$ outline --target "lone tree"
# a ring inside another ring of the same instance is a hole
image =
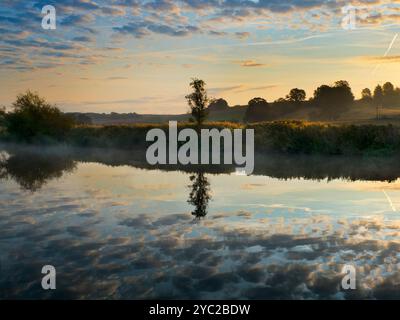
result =
[[[50,104],[36,93],[28,91],[26,93],[18,95],[16,100],[12,105],[14,110],[6,114],[6,125],[7,131],[18,139],[26,141],[31,141],[37,138],[49,137],[55,139],[62,139],[65,135],[74,125],[74,120],[70,117],[64,114],[56,107]]]
[[[197,126],[201,126],[207,118],[208,112],[207,108],[209,103],[209,99],[205,88],[206,84],[204,81],[196,78],[194,78],[190,84],[193,89],[192,93],[186,96],[189,106],[191,110],[191,114]]]
[[[306,97],[306,93],[303,89],[293,88],[287,96],[286,98],[290,101],[295,103],[299,103],[305,101]]]

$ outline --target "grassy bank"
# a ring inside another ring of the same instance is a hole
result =
[[[146,135],[149,130],[159,128],[165,131],[168,138],[168,124],[136,124],[132,125],[106,126],[80,126],[72,129],[66,138],[66,142],[72,145],[81,147],[85,146],[96,147],[104,147],[125,149],[142,147],[145,148],[151,143],[146,142]],[[227,122],[209,122],[203,126],[210,129],[216,128],[221,130],[227,128],[232,129],[239,128],[243,128],[243,126],[239,124]],[[192,123],[180,123],[178,126],[178,130],[189,128],[196,128]]]
[[[383,155],[396,154],[400,153],[400,126],[386,125],[361,125],[314,123],[299,121],[287,121],[283,122],[277,122],[261,123],[246,127],[255,129],[255,144],[257,152],[263,153],[272,151],[280,153],[299,154],[345,155]]]
[[[255,129],[255,147],[257,153],[310,154],[333,155],[375,155],[382,156],[394,154],[400,154],[400,126],[386,125],[372,125],[368,124],[362,125],[317,123],[298,121],[277,121],[245,125],[227,122],[211,122],[206,124],[205,128],[229,129],[246,128]],[[146,135],[149,130],[155,128],[160,128],[167,131],[169,125],[143,124],[121,126],[77,126],[70,130],[62,142],[72,146],[85,147],[100,147],[141,150],[150,145],[146,141]],[[2,141],[13,141],[13,137],[3,132]],[[179,129],[194,127],[191,123],[180,123]],[[43,141],[47,143],[52,139],[47,137]]]

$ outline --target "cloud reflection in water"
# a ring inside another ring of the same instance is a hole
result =
[[[95,163],[60,162],[63,174],[50,174],[54,179],[41,179],[40,188],[20,188],[21,177],[29,177],[30,173],[23,174],[1,171],[10,179],[0,182],[0,298],[120,298],[125,299],[160,298],[211,299],[216,298],[285,299],[400,298],[398,292],[400,260],[399,226],[400,220],[397,212],[392,212],[380,189],[389,185],[383,182],[309,181],[297,179],[284,181],[266,177],[240,177],[232,175],[207,175],[197,172],[191,177],[192,188],[187,188],[188,174],[180,172],[147,171],[131,167],[110,167]],[[344,264],[354,264],[358,272],[358,289],[350,292],[340,291],[341,269]],[[57,269],[57,291],[45,292],[40,287],[41,266],[52,263]],[[395,203],[399,201],[396,181],[387,189]],[[10,170],[12,161],[12,157],[3,161],[2,170]],[[194,225],[192,212],[200,214],[203,218]],[[28,159],[37,168],[44,164]],[[213,201],[207,206],[212,188]],[[27,166],[19,165],[22,171],[27,170]]]

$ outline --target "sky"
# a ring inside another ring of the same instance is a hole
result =
[[[140,113],[145,114],[176,114],[188,112],[188,107],[184,97],[190,92],[189,84],[192,77],[197,77],[206,81],[210,98],[225,98],[231,106],[245,104],[254,97],[264,97],[268,102],[283,97],[294,87],[305,89],[309,98],[319,85],[333,83],[338,80],[347,80],[358,98],[362,89],[389,81],[400,87],[400,37],[395,37],[400,31],[400,1],[366,0],[353,1],[331,0],[320,1],[312,0],[116,0],[0,0],[0,104],[9,107],[17,95],[28,90],[36,91],[64,111]],[[42,29],[42,7],[52,5],[56,10],[56,30]],[[350,12],[343,12],[342,8],[351,5],[355,7],[354,24],[343,23]]]

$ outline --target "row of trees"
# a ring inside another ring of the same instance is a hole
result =
[[[281,98],[270,104],[263,98],[254,98],[249,101],[245,117],[245,121],[250,122],[254,122],[264,120],[271,120],[288,113],[294,112],[303,106],[312,106],[316,108],[316,111],[314,117],[318,118],[335,119],[352,105],[354,101],[354,96],[348,82],[343,80],[335,82],[333,85],[323,85],[317,88],[314,92],[314,96],[307,101],[306,100],[306,93],[303,89],[295,88],[290,91],[286,98]]]
[[[252,99],[248,102],[248,106],[244,120],[248,122],[253,122],[265,120],[279,119],[279,117],[299,110],[303,107],[314,107],[313,118],[320,119],[334,120],[338,118],[352,106],[355,102],[355,98],[351,88],[348,82],[344,80],[340,80],[331,85],[321,85],[314,91],[314,95],[307,100],[305,90],[297,88],[292,89],[285,98],[280,98],[270,104],[264,98],[258,97]],[[377,85],[373,92],[368,88],[362,89],[360,102],[371,106],[382,107],[400,107],[400,88],[395,88],[392,83],[386,82],[383,86]],[[223,99],[212,100],[209,106],[209,111],[225,111],[229,109],[228,103]]]
[[[293,88],[286,97],[286,99],[282,98],[279,99],[274,102],[276,103],[289,102],[297,104],[300,104],[306,100],[306,94],[305,90],[297,88]],[[225,111],[229,109],[229,106],[227,101],[221,98],[217,99],[215,99],[211,100],[209,105],[208,108],[210,111]],[[254,103],[256,104],[259,102],[264,104],[268,102],[265,99],[261,98],[253,98],[249,103],[249,105]]]
[[[276,119],[285,114],[299,110],[299,107],[315,107],[313,118],[320,119],[334,120],[340,117],[341,114],[347,111],[355,102],[355,98],[348,81],[340,80],[331,85],[324,85],[320,86],[314,91],[314,95],[306,102],[306,94],[304,90],[296,88],[292,89],[286,98],[281,98],[272,103],[268,103],[264,98],[254,98],[249,101],[245,121],[252,122],[256,121]],[[360,102],[371,106],[382,107],[400,107],[400,88],[395,88],[392,83],[386,82],[383,86],[377,85],[372,93],[370,89],[366,88],[362,90]]]
[[[281,116],[300,110],[305,107],[314,107],[314,118],[335,120],[354,103],[355,99],[348,81],[340,80],[331,85],[322,85],[315,90],[313,96],[307,100],[306,93],[303,89],[295,88],[291,90],[285,98],[281,98],[272,103],[268,103],[264,98],[256,97],[249,101],[244,120],[248,122],[253,122],[277,119]],[[56,106],[52,105],[35,93],[29,91],[18,96],[10,113],[0,108],[0,127],[6,128],[7,132],[18,139],[28,141],[35,140],[39,137],[50,137],[57,140],[62,139],[75,124],[84,123],[90,123],[90,119],[63,114]],[[199,128],[207,117],[210,110],[226,110],[230,108],[224,99],[210,100],[207,94],[205,81],[194,78],[190,84],[192,91],[186,98],[192,114],[192,120]],[[367,88],[363,89],[361,101],[383,107],[400,106],[400,89],[387,82],[382,86],[378,85],[373,92]]]
[[[368,87],[362,90],[362,96],[361,100],[366,101],[364,102],[372,103],[377,106],[388,107],[400,107],[400,88],[395,88],[393,84],[387,81],[383,86],[379,85],[376,86],[373,93],[371,91]]]

